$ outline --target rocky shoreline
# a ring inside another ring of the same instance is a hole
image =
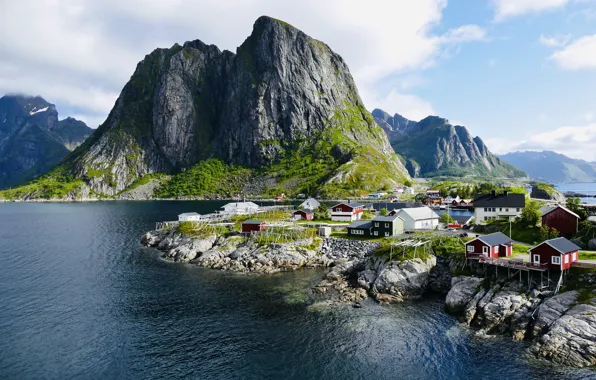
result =
[[[240,235],[191,238],[172,230],[147,232],[141,239],[142,245],[159,250],[163,258],[170,261],[193,264],[203,267],[237,272],[266,274],[305,268],[326,267],[331,268],[312,289],[312,295],[328,305],[351,303],[355,307],[362,307],[360,302],[369,297],[380,303],[394,303],[418,299],[431,292],[446,295],[445,310],[458,318],[462,324],[475,330],[478,336],[509,335],[513,339],[531,341],[530,352],[539,357],[568,366],[587,367],[596,365],[596,299],[583,299],[578,291],[570,291],[555,295],[551,292],[528,288],[528,284],[504,279],[451,275],[462,270],[461,263],[448,257],[430,255],[424,259],[396,260],[379,254],[380,243],[337,238],[307,239],[281,244],[258,244],[254,239]],[[596,286],[596,275],[589,272],[583,280]],[[480,273],[472,264],[468,269]]]
[[[445,305],[448,312],[457,316],[463,325],[476,329],[479,336],[508,335],[517,341],[526,340],[531,342],[530,353],[562,365],[580,367],[596,366],[596,298],[580,301],[580,292],[570,291],[554,295],[552,291],[528,290],[528,284],[500,279],[491,281],[487,278],[469,277],[453,277],[450,291],[446,297]]]

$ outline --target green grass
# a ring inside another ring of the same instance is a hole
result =
[[[315,244],[314,239],[317,238],[317,234],[315,230],[306,228],[271,227],[267,227],[266,231],[257,234],[253,239],[258,245],[268,245],[272,243],[291,243],[300,240],[313,239],[313,243],[307,247],[309,248]]]
[[[396,247],[392,245],[393,241],[389,240],[389,241],[386,240],[381,243],[381,247],[374,253],[375,257],[383,259],[387,262],[397,260],[401,262],[418,258],[424,261],[430,258],[430,254],[425,250],[423,246],[417,247]]]
[[[77,195],[80,188],[84,183],[81,179],[76,179],[67,173],[63,167],[59,167],[44,175],[26,184],[17,188],[0,191],[0,197],[9,200],[17,200],[26,197],[33,199],[62,199],[70,193]]]
[[[202,238],[210,236],[224,236],[230,234],[230,229],[226,226],[222,226],[212,225],[190,222],[180,222],[176,231],[188,237],[197,238]]]
[[[580,251],[579,254],[579,259],[588,260],[596,260],[596,252],[592,252]]]

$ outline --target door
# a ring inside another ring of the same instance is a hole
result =
[[[540,255],[536,254],[534,254],[533,257],[533,263],[536,264],[540,264]]]

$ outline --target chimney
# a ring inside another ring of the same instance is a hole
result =
[[[491,193],[493,197],[496,196],[496,190],[492,190]]]
[[[506,196],[508,196],[509,192],[508,190],[504,190],[503,194]]]

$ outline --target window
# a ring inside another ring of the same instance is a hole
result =
[[[574,252],[572,254],[572,261],[576,261],[577,259],[577,254],[578,253]]]
[[[484,221],[488,221],[488,217],[486,216],[484,216]]]
[[[540,262],[540,255],[536,254],[534,255],[533,256],[533,261],[535,264],[539,264]]]
[[[488,247],[484,246],[483,247],[483,254],[488,254]]]
[[[560,265],[561,263],[561,258],[558,256],[552,256],[552,264]]]
[[[470,245],[468,245],[467,248],[467,252],[474,252],[474,246]]]
[[[505,211],[508,212],[509,212],[509,208],[506,208]]]
[[[496,208],[492,208],[492,212],[496,212]]]
[[[569,262],[569,255],[567,254],[565,255],[564,256],[564,260],[565,264],[568,264]]]
[[[389,223],[385,223],[385,227],[388,228],[390,227],[390,224]]]
[[[501,208],[498,210],[501,212],[504,210]]]
[[[498,253],[498,249],[500,249],[496,246],[494,247],[493,248],[493,253]]]
[[[379,223],[375,223],[374,227],[375,225],[375,227],[379,227]]]
[[[516,211],[519,212],[520,212],[520,208],[517,208]]]
[[[484,211],[487,212],[489,210],[486,208],[484,208]]]
[[[378,231],[374,231],[374,236],[378,236]]]
[[[338,212],[342,212],[342,209],[340,208],[336,208],[335,211]]]
[[[385,232],[385,237],[388,237],[389,235],[389,233],[387,232]]]

